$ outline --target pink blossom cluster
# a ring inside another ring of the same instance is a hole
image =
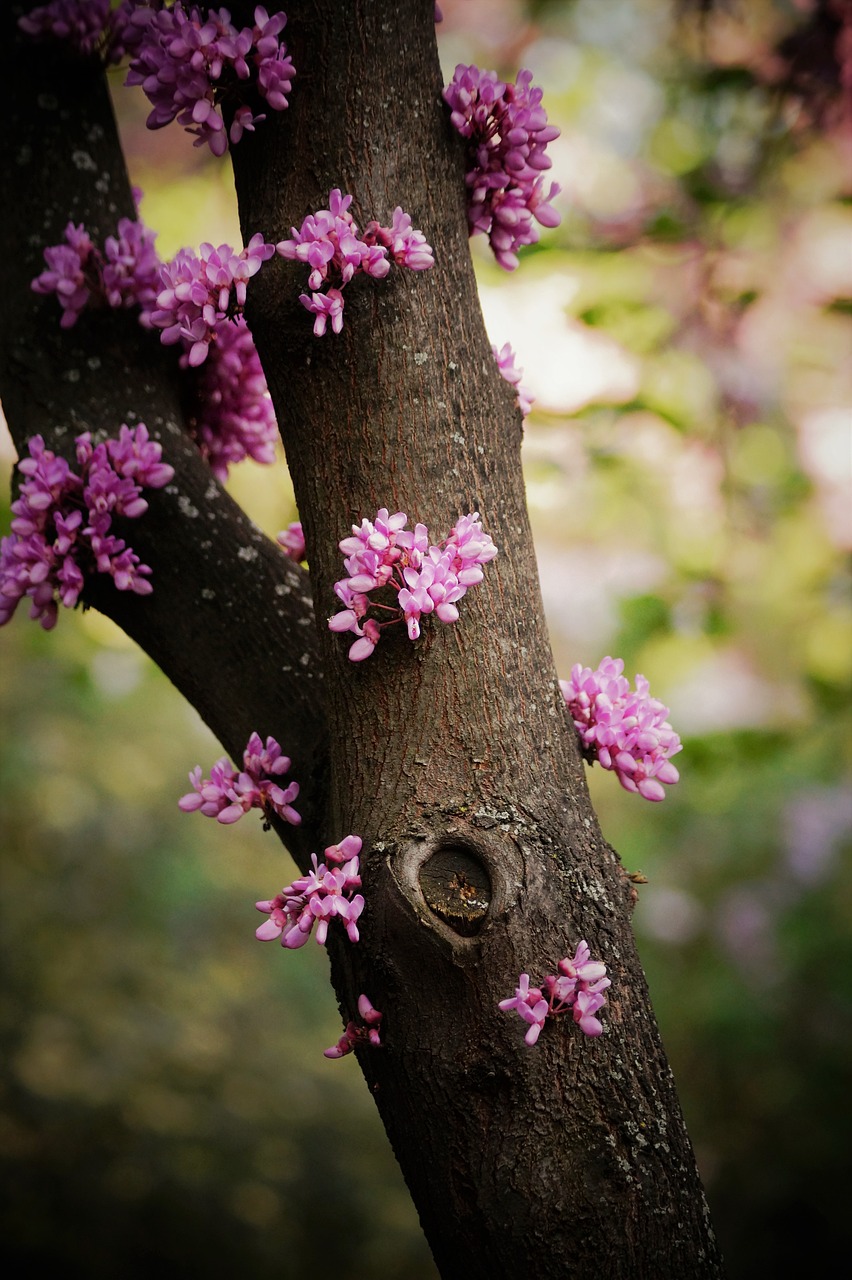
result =
[[[265,243],[261,234],[257,232],[242,251],[237,252],[225,243],[215,248],[211,243],[202,243],[198,254],[189,249],[181,249],[171,261],[163,265],[160,274],[160,285],[151,319],[154,326],[162,330],[161,341],[167,345],[182,343],[190,367],[196,367],[204,362],[221,323],[241,313],[246,301],[247,282],[274,253],[274,246]]]
[[[665,794],[662,784],[671,785],[679,780],[679,772],[669,759],[683,748],[680,739],[667,720],[668,708],[650,695],[648,681],[637,674],[635,691],[630,689],[629,681],[623,676],[624,661],[606,657],[595,671],[577,664],[573,667],[570,680],[559,682],[562,693],[586,752],[606,769],[614,770],[623,788],[652,801],[663,801]]]
[[[272,464],[275,459],[275,444],[278,437],[277,423],[266,381],[252,336],[243,317],[239,316],[234,320],[217,323],[209,349],[209,357],[198,369],[187,424],[194,439],[216,478],[225,483],[229,467],[249,457],[260,464]]]
[[[237,143],[245,130],[251,131],[266,115],[254,113],[243,100],[249,82],[273,110],[286,109],[295,69],[279,36],[287,21],[283,11],[270,16],[262,6],[254,9],[254,25],[238,30],[226,8],[208,10],[195,6],[186,7],[178,0],[170,7],[138,4],[127,25],[137,29],[132,41],[126,28],[124,45],[134,45],[126,85],[141,85],[153,108],[147,119],[148,128],[157,129],[176,119],[189,132],[196,135],[196,147],[206,143],[214,154],[222,156],[230,143]],[[226,102],[236,105],[230,129],[226,129],[221,107]]]
[[[364,660],[372,654],[384,627],[405,620],[411,641],[420,637],[420,617],[433,613],[444,623],[454,623],[459,618],[457,603],[470,587],[483,580],[483,566],[497,555],[496,545],[482,529],[478,511],[459,518],[443,543],[430,544],[428,527],[418,523],[413,531],[404,529],[408,518],[402,511],[390,516],[386,508],[379,509],[374,523],[364,518],[360,526],[352,525],[352,535],[339,543],[348,576],[334,584],[334,589],[344,608],[329,619],[329,629],[338,632],[353,632],[357,638],[347,654],[352,661]],[[387,590],[398,598],[395,606],[370,597],[369,592]],[[381,622],[366,616],[371,606],[392,616]]]
[[[159,287],[161,262],[154,247],[155,235],[140,221],[123,218],[119,221],[116,235],[107,237],[102,250],[98,249],[83,225],[66,224],[64,243],[48,247],[43,251],[47,269],[32,281],[32,290],[43,295],[55,294],[62,308],[61,328],[73,327],[84,307],[102,305],[118,308],[136,306],[140,308],[140,321],[144,327],[151,327],[151,313]]]
[[[559,135],[559,130],[548,123],[540,88],[532,86],[532,72],[521,69],[515,84],[501,82],[494,73],[459,64],[443,95],[451,110],[451,122],[467,142],[468,219],[470,234],[486,234],[498,263],[507,271],[518,267],[517,249],[539,240],[533,219],[547,227],[556,227],[561,219],[551,202],[561,189],[553,182],[545,194],[543,172],[552,166],[545,146]]]
[[[362,994],[358,1000],[358,1012],[362,1021],[360,1025],[351,1020],[347,1024],[346,1028],[337,1043],[324,1051],[324,1056],[331,1059],[341,1058],[354,1050],[358,1044],[366,1044],[376,1048],[381,1046],[379,1028],[382,1018],[382,1013],[375,1009],[366,995]]]
[[[146,329],[154,328],[154,309],[159,307],[157,327],[170,329],[162,340],[182,343],[181,367],[202,365],[188,394],[187,426],[217,479],[226,480],[229,466],[249,457],[260,463],[273,463],[278,430],[272,403],[255,344],[240,311],[245,299],[246,281],[274,251],[257,236],[238,255],[228,246],[202,246],[201,257],[182,249],[173,261],[163,265],[154,248],[155,235],[140,220],[120,219],[116,234],[108,237],[99,251],[83,225],[67,224],[64,243],[44,249],[47,269],[32,282],[33,290],[42,294],[55,294],[62,307],[61,327],[72,327],[86,306],[139,307],[139,322]],[[138,205],[142,192],[133,190]]]
[[[313,853],[311,871],[295,880],[272,899],[256,902],[256,909],[270,916],[268,920],[256,930],[256,937],[263,941],[280,938],[282,946],[291,949],[299,948],[306,943],[315,923],[317,927],[316,942],[325,945],[330,921],[336,917],[342,921],[351,942],[359,942],[357,921],[364,909],[363,895],[352,892],[360,887],[359,856],[362,845],[361,837],[350,834],[337,844],[325,848],[325,862],[319,862]]]
[[[574,1020],[585,1034],[594,1037],[602,1033],[603,1027],[596,1015],[607,1001],[604,992],[612,983],[606,976],[606,964],[590,960],[590,950],[586,941],[580,941],[573,957],[558,961],[558,975],[547,975],[539,987],[529,987],[529,975],[522,973],[513,997],[499,1002],[499,1009],[506,1011],[515,1010],[529,1027],[524,1040],[530,1046],[535,1044],[546,1019],[550,1016],[557,1016],[571,1010]]]
[[[292,781],[286,788],[279,785],[282,775],[289,771],[291,759],[282,754],[279,744],[273,737],[267,737],[265,745],[257,733],[252,732],[243,755],[243,768],[237,771],[226,757],[222,757],[211,769],[210,779],[203,778],[201,766],[197,766],[188,774],[193,789],[177,802],[183,812],[200,811],[202,815],[216,818],[220,824],[233,824],[254,808],[261,809],[266,822],[274,814],[292,825],[299,825],[301,817],[292,805],[299,795],[299,784]]]
[[[59,603],[67,607],[76,606],[88,572],[111,574],[117,588],[143,595],[151,593],[150,570],[125,543],[110,532],[113,516],[140,517],[149,505],[141,496],[143,487],[160,488],[173,478],[173,468],[161,460],[161,445],[149,439],[147,428],[141,423],[132,429],[122,424],[119,436],[93,446],[89,432],[76,437],[77,472],[64,459],[44,447],[43,437],[36,435],[28,442],[29,457],[19,461],[18,470],[24,478],[17,498],[12,504],[11,533],[0,542],[0,626],[9,621],[23,596],[31,597],[30,617],[48,631],[56,624]]]
[[[505,343],[498,351],[496,344],[492,344],[492,350],[500,372],[503,378],[515,388],[519,407],[523,417],[528,416],[535,398],[529,390],[522,385],[523,370],[518,368],[515,363],[515,352],[509,343]]]
[[[132,12],[137,7],[134,0],[125,0],[113,9],[109,0],[52,0],[47,4],[35,8],[18,20],[19,27],[30,36],[39,37],[48,36],[64,40],[79,53],[88,55],[98,51],[110,62],[119,62],[126,51],[123,34]]]
[[[291,523],[286,530],[279,533],[276,539],[287,555],[297,562],[303,561],[306,556],[306,548],[304,534],[301,522],[297,521]]]
[[[350,211],[352,196],[333,188],[329,195],[329,208],[319,210],[305,218],[300,229],[291,226],[291,237],[274,246],[282,258],[303,262],[311,268],[308,280],[309,294],[301,294],[299,300],[306,309],[315,315],[314,334],[322,337],[330,320],[333,332],[340,333],[343,323],[343,288],[359,272],[380,280],[389,273],[392,261],[413,270],[426,270],[434,265],[433,253],[422,232],[412,227],[410,217],[397,206],[390,227],[382,227],[376,222],[369,222],[361,235]]]

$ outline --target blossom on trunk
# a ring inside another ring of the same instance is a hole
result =
[[[324,1056],[331,1059],[337,1059],[350,1053],[360,1044],[366,1044],[372,1047],[381,1047],[379,1028],[382,1018],[382,1013],[374,1007],[366,995],[361,993],[358,1000],[358,1014],[362,1020],[360,1024],[350,1020],[337,1043],[324,1051]]]
[[[280,785],[281,776],[289,771],[291,759],[283,754],[277,741],[270,735],[264,744],[257,732],[252,732],[243,755],[243,768],[236,770],[227,758],[223,757],[212,767],[210,777],[203,778],[201,766],[196,766],[189,775],[193,789],[177,802],[183,812],[199,811],[203,816],[215,817],[220,824],[233,824],[253,808],[260,808],[267,822],[273,814],[292,825],[298,825],[302,818],[292,806],[299,794],[299,784],[293,781],[285,787]]]
[[[342,290],[357,274],[364,274],[376,279],[384,278],[390,272],[392,262],[413,270],[426,270],[434,265],[433,253],[422,232],[412,227],[410,216],[399,207],[395,209],[390,227],[384,227],[374,221],[369,222],[361,234],[350,210],[352,196],[336,188],[329,192],[329,206],[305,217],[300,228],[291,227],[291,236],[275,245],[278,254],[288,260],[301,262],[310,267],[308,282],[309,293],[299,294],[299,301],[314,317],[314,335],[323,337],[330,322],[333,333],[342,331],[344,301]]]
[[[409,517],[402,511],[391,516],[386,508],[379,509],[374,522],[363,518],[361,526],[352,525],[352,535],[339,543],[348,576],[334,584],[334,589],[344,608],[328,620],[329,630],[353,633],[357,638],[348,652],[351,661],[361,661],[372,655],[383,628],[404,620],[410,640],[419,638],[421,617],[433,614],[446,625],[458,621],[457,602],[484,577],[482,567],[497,555],[497,549],[489,535],[482,530],[478,511],[461,516],[442,543],[430,544],[428,528],[419,522],[412,531],[405,528]],[[396,593],[396,606],[369,596],[371,592]],[[366,615],[371,607],[389,616],[382,621]]]
[[[557,975],[547,975],[539,987],[530,986],[529,974],[522,973],[513,996],[498,1003],[502,1011],[515,1011],[528,1026],[524,1041],[531,1046],[535,1044],[547,1019],[570,1011],[580,1030],[592,1038],[602,1034],[603,1027],[596,1015],[607,1002],[604,992],[612,983],[606,975],[606,964],[591,959],[589,946],[584,939],[577,945],[574,956],[559,960]]]
[[[666,795],[662,785],[672,785],[679,780],[679,772],[669,759],[683,748],[680,739],[667,719],[669,709],[650,695],[648,680],[637,674],[635,691],[630,689],[629,681],[623,676],[624,661],[606,656],[595,671],[575,663],[569,680],[560,680],[560,688],[587,757],[615,773],[624,788],[652,801],[662,801]]]
[[[533,220],[548,228],[559,225],[560,216],[551,203],[561,188],[552,182],[546,192],[542,173],[552,166],[545,147],[561,132],[549,123],[542,103],[542,90],[532,85],[532,73],[522,68],[515,83],[504,83],[494,73],[460,63],[443,95],[451,110],[451,122],[466,141],[469,234],[486,234],[498,264],[508,271],[518,267],[517,250],[538,240],[538,232]]]
[[[116,588],[144,595],[151,593],[150,570],[127,544],[111,532],[113,516],[136,519],[146,512],[149,503],[141,496],[143,488],[161,488],[173,478],[173,467],[163,462],[161,445],[150,439],[144,423],[132,428],[122,424],[119,435],[94,445],[88,432],[76,437],[76,471],[67,460],[47,449],[40,434],[28,441],[29,456],[18,463],[18,471],[24,478],[12,507],[11,533],[0,542],[0,626],[9,621],[23,597],[31,598],[30,617],[49,630],[56,624],[59,605],[75,607],[88,574],[98,572],[112,575]]]

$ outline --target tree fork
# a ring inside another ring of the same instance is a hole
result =
[[[297,297],[305,283],[296,264],[269,263],[251,285],[248,314],[277,410],[307,540],[317,632],[308,643],[304,596],[270,636],[248,606],[218,613],[214,636],[191,635],[208,657],[252,643],[252,666],[235,670],[237,686],[213,727],[233,754],[247,735],[241,694],[254,712],[274,690],[266,731],[327,786],[303,835],[327,844],[354,830],[364,837],[362,943],[331,945],[333,982],[347,1017],[362,990],[383,1013],[383,1049],[357,1051],[443,1276],[676,1277],[722,1275],[702,1191],[629,927],[630,886],[599,830],[587,793],[578,747],[556,683],[538,589],[520,466],[521,429],[513,395],[497,373],[482,323],[468,250],[460,153],[442,101],[430,0],[404,0],[395,6],[315,0],[290,6],[287,39],[298,71],[288,112],[273,114],[233,152],[243,232],[279,240],[337,186],[353,194],[360,224],[402,205],[436,250],[433,271],[350,286],[343,334],[316,339]],[[325,629],[341,570],[337,540],[383,504],[444,533],[463,512],[477,508],[500,550],[479,590],[465,597],[457,626],[428,628],[418,646],[390,633],[367,663],[349,664],[342,639]],[[613,977],[603,1036],[590,1042],[566,1019],[547,1026],[535,1048],[525,1046],[517,1021],[497,1009],[524,970],[539,981],[583,937]],[[72,150],[88,68],[74,70],[53,46],[41,45],[36,59],[20,50],[3,77],[11,137],[19,147],[27,118]],[[20,200],[41,243],[54,243],[69,216],[104,229],[129,209],[108,201],[73,163],[54,156],[52,214],[43,233],[44,188]],[[104,328],[83,323],[61,335],[47,304],[24,294],[40,258],[30,242],[28,263],[10,262],[6,299],[34,319],[31,333],[59,360],[100,359]],[[72,404],[82,388],[60,381],[49,398],[21,368],[19,334],[4,335],[4,402],[19,443]],[[175,495],[151,504],[149,538],[163,540],[151,597],[132,611],[140,615],[157,599],[168,551],[179,553],[179,500],[197,465],[172,413],[162,413],[168,458],[187,454]],[[234,600],[266,598],[272,581],[301,582],[276,560],[260,586],[239,558],[239,514],[207,530]],[[181,670],[180,644],[169,645],[167,616],[132,623],[168,675]],[[221,689],[217,665],[202,665],[194,680],[175,680],[207,719]],[[89,378],[85,426],[115,429],[115,403],[99,405],[98,379]],[[192,566],[182,561],[168,605],[174,626],[188,606],[177,590]],[[117,421],[143,417],[141,372]],[[302,748],[291,699],[312,717],[313,747]],[[137,367],[144,335],[126,333],[125,368]],[[287,671],[282,651],[310,654],[304,669]],[[25,163],[46,184],[49,171],[36,150]],[[118,595],[105,591],[98,607],[118,617]],[[55,118],[36,104],[49,91],[59,100]],[[98,122],[108,138],[112,120],[102,103]],[[19,241],[21,209],[7,211]]]

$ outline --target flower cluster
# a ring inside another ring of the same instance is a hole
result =
[[[623,788],[653,801],[662,801],[665,795],[662,784],[671,785],[678,781],[680,774],[669,758],[682,749],[680,738],[667,721],[668,709],[658,700],[650,696],[648,682],[643,676],[637,675],[635,692],[630,689],[629,681],[623,676],[623,660],[606,657],[595,671],[577,664],[573,667],[570,680],[560,682],[560,688],[587,755],[598,760],[603,767],[615,771]]]
[[[52,0],[48,4],[37,7],[18,20],[19,27],[27,34],[34,37],[48,36],[64,40],[79,53],[88,55],[98,51],[110,62],[119,62],[125,51],[123,32],[136,5],[135,0],[125,0],[113,9],[109,0]]]
[[[304,561],[306,554],[306,548],[304,534],[301,522],[297,521],[291,523],[286,530],[279,533],[276,539],[287,555],[297,562]]]
[[[139,323],[146,329],[159,328],[164,342],[181,344],[180,366],[202,366],[186,394],[188,428],[217,479],[226,480],[229,466],[249,457],[260,463],[274,462],[278,426],[254,341],[241,313],[248,279],[275,250],[257,235],[239,254],[227,246],[202,245],[200,257],[185,248],[170,263],[162,264],[154,247],[155,235],[140,221],[123,218],[99,250],[83,225],[67,224],[64,243],[44,249],[47,268],[31,283],[34,292],[56,295],[62,309],[61,327],[72,327],[86,306],[139,307]],[[133,190],[138,205],[142,192]]]
[[[283,11],[270,17],[264,7],[255,8],[253,26],[239,29],[232,24],[228,9],[206,11],[196,6],[186,8],[178,0],[170,7],[137,5],[124,32],[124,42],[133,54],[125,84],[142,86],[153,107],[146,122],[151,129],[161,128],[175,119],[196,137],[196,147],[206,143],[218,157],[247,130],[251,131],[266,116],[256,115],[242,100],[249,81],[273,111],[286,109],[295,69],[279,36],[287,21]],[[221,108],[226,100],[236,107],[230,129],[226,130]],[[131,41],[128,28],[137,30]]]
[[[161,461],[161,445],[149,439],[147,428],[142,423],[132,429],[122,424],[119,436],[93,446],[89,432],[76,437],[77,472],[62,458],[45,448],[41,435],[29,440],[29,456],[18,463],[18,470],[25,478],[12,508],[11,534],[0,542],[0,625],[9,621],[22,597],[32,598],[30,617],[49,630],[56,624],[59,602],[69,608],[76,605],[87,573],[95,571],[112,575],[117,588],[143,595],[151,593],[150,570],[125,543],[110,532],[113,516],[136,518],[146,512],[148,504],[141,496],[143,487],[160,488],[173,478],[173,468]]]
[[[216,324],[209,348],[209,357],[197,371],[187,423],[193,437],[216,478],[225,483],[230,466],[250,457],[258,463],[271,464],[275,459],[275,443],[278,437],[277,423],[266,381],[252,336],[242,316],[233,321],[223,321]]]
[[[256,937],[263,941],[280,938],[282,946],[293,950],[306,943],[315,924],[317,925],[316,940],[320,945],[325,944],[330,921],[337,916],[343,923],[350,941],[356,944],[359,940],[357,921],[364,909],[363,895],[352,892],[360,887],[359,856],[362,845],[361,837],[349,834],[340,843],[325,848],[325,862],[318,862],[316,855],[312,855],[312,870],[295,880],[272,899],[256,902],[256,909],[270,916],[268,920],[256,930]]]
[[[333,332],[340,333],[343,323],[343,288],[359,272],[380,280],[389,273],[392,261],[413,270],[426,270],[434,265],[433,254],[422,233],[412,227],[410,217],[398,207],[394,212],[390,228],[371,221],[361,234],[349,210],[353,197],[334,188],[329,195],[329,208],[319,210],[305,218],[300,229],[291,226],[291,237],[278,243],[275,248],[283,258],[306,263],[311,269],[308,280],[309,294],[300,294],[300,303],[315,316],[314,333],[319,337],[325,333],[330,320]]]
[[[374,1008],[367,996],[363,994],[358,998],[358,1012],[362,1021],[361,1026],[350,1020],[338,1042],[324,1051],[324,1056],[331,1059],[341,1058],[351,1052],[359,1044],[367,1044],[374,1047],[381,1047],[379,1028],[382,1018],[382,1013]]]
[[[352,526],[352,536],[339,542],[348,576],[335,583],[334,589],[344,608],[328,620],[331,631],[352,632],[358,637],[349,650],[349,659],[356,662],[371,656],[383,627],[405,620],[411,641],[419,637],[421,616],[434,612],[443,623],[453,623],[459,618],[457,603],[471,586],[480,582],[484,576],[482,566],[497,556],[497,548],[481,526],[478,511],[460,518],[442,543],[431,545],[427,526],[418,523],[413,531],[404,529],[408,518],[402,511],[390,516],[386,508],[379,509],[374,523],[364,518],[360,526]],[[370,598],[368,593],[385,588],[398,595],[395,606]],[[371,606],[393,615],[382,622],[365,616]]]
[[[65,242],[45,249],[43,254],[48,268],[32,281],[32,290],[43,295],[55,294],[62,308],[61,326],[66,329],[74,325],[86,306],[107,305],[114,308],[138,306],[143,327],[151,327],[150,315],[160,286],[161,263],[154,246],[155,235],[140,221],[123,218],[119,221],[116,235],[107,237],[102,250],[98,249],[83,225],[66,224]]]
[[[247,282],[274,253],[274,247],[264,242],[262,234],[257,233],[239,253],[226,244],[215,247],[209,243],[202,244],[197,255],[191,249],[183,249],[159,271],[161,287],[151,319],[154,326],[162,330],[161,341],[167,345],[182,342],[190,368],[198,366],[207,358],[210,343],[216,338],[219,324],[242,312],[245,303]]]
[[[496,344],[492,344],[492,349],[499,371],[503,378],[515,388],[519,407],[524,418],[529,414],[535,397],[522,383],[523,371],[515,365],[515,354],[510,344],[506,343],[498,350]]]
[[[529,1027],[524,1039],[529,1046],[535,1045],[547,1016],[557,1016],[571,1009],[574,1020],[585,1034],[593,1037],[601,1034],[603,1028],[596,1015],[607,1001],[604,992],[612,983],[606,976],[606,964],[590,960],[590,950],[586,941],[580,941],[573,957],[560,960],[558,964],[558,975],[547,975],[539,987],[529,987],[529,975],[522,973],[513,997],[499,1002],[499,1009],[506,1011],[515,1010]]]
[[[521,69],[515,84],[501,82],[494,73],[459,64],[443,95],[451,110],[451,122],[467,142],[468,219],[470,234],[486,234],[498,263],[508,271],[518,267],[517,249],[537,241],[538,233],[532,219],[547,227],[557,226],[561,218],[550,203],[561,189],[553,182],[545,194],[543,172],[552,166],[545,146],[559,135],[559,130],[548,123],[540,89],[532,86],[532,72]]]
[[[211,769],[210,779],[203,778],[201,767],[197,765],[188,776],[194,790],[183,796],[178,803],[183,812],[199,811],[205,816],[214,817],[222,824],[232,824],[253,808],[261,809],[266,822],[274,814],[292,825],[299,825],[301,818],[292,805],[299,795],[299,784],[293,781],[284,789],[278,782],[290,767],[290,758],[282,754],[278,742],[270,736],[264,745],[258,734],[253,731],[244,752],[242,770],[237,771],[226,757],[222,757]]]

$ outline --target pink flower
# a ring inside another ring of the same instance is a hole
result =
[[[45,448],[41,435],[28,441],[29,457],[21,460],[17,468],[24,479],[12,507],[11,534],[0,543],[0,626],[9,621],[23,596],[31,598],[30,616],[48,630],[56,624],[59,604],[74,608],[84,585],[86,573],[99,572],[111,575],[118,590],[129,590],[140,595],[151,594],[150,570],[124,542],[110,533],[113,515],[136,519],[147,511],[147,502],[141,495],[143,487],[160,488],[173,478],[173,468],[161,461],[161,445],[149,439],[147,428],[141,422],[134,429],[122,424],[119,436],[93,446],[88,432],[76,437],[77,473],[64,458]]]
[[[468,219],[470,234],[487,234],[497,261],[506,271],[518,267],[517,249],[537,241],[538,233],[532,219],[549,228],[558,225],[559,216],[550,203],[560,189],[553,183],[545,196],[541,174],[552,165],[545,152],[547,144],[559,135],[559,130],[547,123],[546,113],[541,105],[542,91],[532,85],[532,72],[521,69],[515,84],[504,83],[493,73],[460,64],[443,95],[451,110],[451,122],[467,142]]]
[[[326,848],[326,861],[321,863],[312,854],[312,870],[286,886],[273,899],[256,902],[256,909],[269,915],[269,919],[256,930],[256,937],[263,942],[280,938],[281,945],[289,949],[299,948],[307,941],[315,924],[317,925],[316,939],[321,946],[326,942],[329,924],[335,917],[342,921],[351,942],[359,942],[357,922],[364,909],[364,897],[354,891],[361,886],[358,851],[362,848],[360,838],[351,834],[339,843]]]
[[[276,536],[276,540],[288,556],[297,562],[304,561],[306,554],[306,550],[304,534],[301,522],[297,521],[291,523],[286,530],[281,532]]]
[[[269,465],[275,461],[275,445],[278,438],[278,427],[266,381],[252,336],[242,315],[233,320],[222,320],[215,325],[209,345],[204,345],[208,357],[195,374],[186,374],[190,385],[188,424],[192,435],[215,477],[223,483],[227,478],[230,467],[250,457],[257,463]],[[189,362],[184,354],[180,362]]]
[[[612,984],[606,974],[606,966],[601,962],[591,960],[588,944],[583,940],[577,946],[574,957],[561,959],[558,964],[558,975],[547,975],[539,987],[530,987],[528,974],[521,974],[514,996],[499,1003],[499,1009],[506,1011],[516,1011],[529,1027],[524,1039],[529,1046],[535,1044],[547,1018],[557,1016],[571,1009],[573,1018],[583,1032],[592,1037],[600,1035],[604,1028],[595,1015],[607,1002],[604,991]]]
[[[247,282],[274,253],[274,247],[265,243],[258,232],[239,253],[226,244],[215,247],[209,243],[201,244],[198,255],[189,249],[181,249],[172,260],[160,268],[160,287],[150,319],[153,326],[161,330],[161,341],[167,345],[182,343],[189,367],[196,367],[206,360],[210,344],[217,338],[222,322],[240,316],[245,303]]]
[[[500,372],[504,379],[514,386],[517,394],[518,404],[524,418],[529,414],[534,397],[520,382],[524,372],[515,365],[515,354],[510,344],[506,343],[498,350],[496,345],[492,343],[492,351],[494,355]]]
[[[290,758],[283,755],[276,740],[269,736],[264,744],[257,733],[252,733],[243,756],[243,770],[237,771],[225,756],[212,767],[210,778],[204,779],[199,765],[189,775],[193,789],[177,802],[184,812],[200,811],[203,816],[214,817],[222,824],[232,824],[253,808],[259,808],[267,820],[273,813],[292,825],[298,825],[302,819],[292,805],[299,795],[299,783],[293,782],[282,788],[276,780],[290,769]]]
[[[350,1053],[360,1044],[366,1044],[372,1047],[381,1047],[379,1028],[382,1018],[382,1013],[374,1008],[367,996],[363,994],[358,998],[358,1012],[362,1021],[360,1025],[351,1020],[347,1024],[346,1028],[339,1040],[335,1045],[324,1051],[324,1056],[331,1059],[337,1059]]]
[[[320,209],[304,218],[301,228],[291,227],[291,237],[276,244],[276,251],[287,260],[302,262],[311,268],[308,278],[309,293],[300,294],[299,299],[303,306],[315,315],[314,334],[323,337],[330,319],[333,332],[340,333],[343,322],[343,289],[359,272],[380,280],[392,269],[388,251],[396,264],[423,271],[434,264],[431,250],[421,232],[411,227],[411,218],[399,208],[395,211],[391,228],[384,228],[375,222],[368,223],[362,236],[350,211],[352,196],[336,188],[329,191],[329,209]]]
[[[636,689],[632,691],[623,673],[623,660],[606,657],[595,671],[577,664],[573,667],[570,680],[560,682],[560,688],[587,756],[598,760],[605,769],[614,770],[623,788],[653,801],[662,801],[666,795],[662,784],[671,785],[679,780],[679,772],[669,759],[683,748],[680,739],[667,720],[668,708],[651,696],[647,680],[641,674],[636,676]]]
[[[499,1002],[499,1008],[505,1011],[516,1010],[523,1020],[530,1025],[525,1037],[525,1041],[529,1046],[535,1045],[549,1011],[548,1002],[544,999],[541,990],[537,988],[530,988],[528,974],[521,973],[514,997]]]
[[[383,628],[404,620],[411,641],[420,637],[420,617],[433,613],[445,625],[458,621],[457,603],[470,587],[483,579],[482,566],[497,555],[497,548],[482,528],[477,511],[460,518],[442,544],[431,545],[427,526],[418,523],[413,531],[405,528],[408,517],[403,511],[390,516],[387,508],[379,509],[374,523],[364,518],[360,526],[352,525],[352,535],[339,543],[348,577],[335,583],[334,590],[344,608],[328,620],[329,630],[354,633],[358,637],[348,652],[351,661],[362,661],[372,655]],[[397,593],[397,606],[371,599],[369,593],[387,588]],[[384,621],[366,616],[371,606],[380,611]]]
[[[207,144],[215,155],[223,155],[229,144],[220,107],[224,98],[240,94],[239,84],[252,82],[272,110],[286,109],[295,69],[279,36],[287,21],[282,11],[270,17],[260,5],[254,10],[254,26],[236,29],[226,9],[204,11],[194,5],[188,9],[178,0],[172,6],[131,13],[121,37],[132,53],[126,84],[141,85],[153,106],[146,122],[151,129],[161,128],[175,119],[196,138],[195,146]],[[230,132],[231,143],[237,143],[244,132],[265,118],[264,114],[255,115],[243,103],[236,108]]]

